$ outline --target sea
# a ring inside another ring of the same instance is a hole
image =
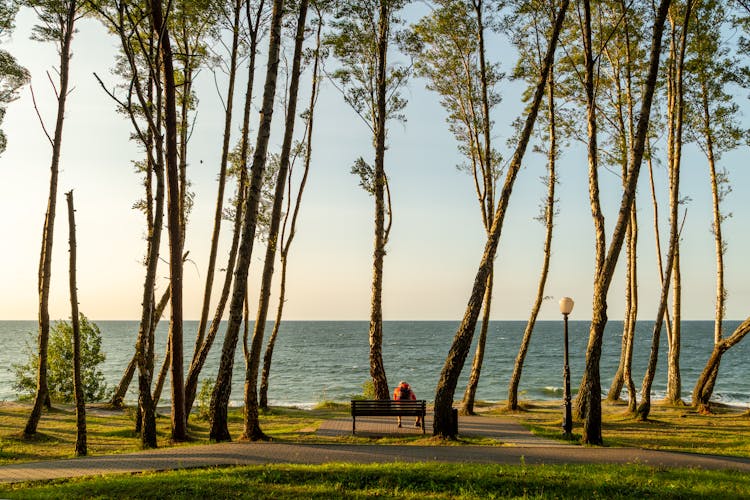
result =
[[[283,321],[274,352],[268,395],[270,404],[308,408],[322,401],[346,401],[363,392],[363,385],[369,378],[368,351],[368,321]],[[445,360],[459,321],[385,321],[383,335],[383,358],[389,385],[395,387],[402,379],[410,383],[418,398],[431,401]],[[518,398],[531,401],[561,400],[563,380],[563,321],[538,321],[535,327],[523,371]],[[489,327],[486,351],[477,395],[478,399],[491,402],[504,400],[526,321],[492,321]],[[12,365],[28,360],[28,347],[36,344],[36,321],[0,321],[0,400],[17,400],[20,396],[13,387],[14,377]],[[744,341],[732,348],[724,355],[713,398],[717,402],[750,407],[750,341]],[[110,389],[115,387],[133,354],[138,325],[138,321],[95,321],[102,333],[102,349],[107,357],[101,368]],[[713,321],[683,321],[681,363],[683,398],[688,402],[692,388],[710,353],[713,341]],[[602,391],[607,391],[619,361],[622,330],[622,321],[609,321],[606,329],[601,360]],[[571,383],[574,394],[583,372],[589,325],[588,321],[569,321]],[[653,322],[644,321],[637,324],[633,366],[634,381],[639,391],[650,351]],[[240,342],[235,358],[231,405],[242,405],[244,377],[244,361]],[[663,398],[666,388],[666,334],[663,330],[657,372],[652,391],[653,399]],[[215,378],[226,326],[224,322],[200,378]],[[197,321],[184,321],[186,370],[192,352]],[[163,360],[169,323],[161,321],[156,332],[157,365]],[[455,397],[459,402],[466,386],[474,352],[473,347],[460,378]],[[160,404],[169,404],[170,391],[168,381]],[[725,331],[730,334],[740,322],[726,321]],[[125,400],[133,403],[136,399],[134,382]],[[265,331],[272,331],[270,322]]]

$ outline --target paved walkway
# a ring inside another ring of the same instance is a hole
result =
[[[369,445],[260,443],[238,442],[169,448],[117,455],[110,455],[8,465],[0,467],[0,481],[4,483],[109,474],[212,466],[281,463],[317,464],[332,462],[365,463],[392,462],[455,462],[464,463],[531,464],[636,463],[655,466],[674,467],[694,467],[708,469],[729,469],[750,472],[750,459],[746,459],[622,448],[589,448],[536,438],[510,418],[478,417],[460,417],[460,435],[476,435],[498,439],[500,446],[466,446]],[[394,422],[375,419],[357,419],[358,434],[372,436],[399,433],[421,433],[420,429],[406,426],[398,429]],[[351,434],[351,421],[347,419],[326,421],[318,432],[324,436]],[[428,430],[432,423],[427,419]]]

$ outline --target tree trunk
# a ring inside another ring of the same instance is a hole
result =
[[[685,55],[688,42],[688,31],[693,2],[688,0],[685,6],[685,11],[679,45],[679,54],[674,69],[675,74],[673,87],[674,95],[672,101],[674,105],[671,114],[670,125],[674,127],[674,132],[672,136],[674,143],[672,150],[673,156],[670,160],[670,178],[673,184],[677,184],[677,189],[670,189],[670,204],[676,207],[671,208],[674,219],[673,223],[678,224],[676,219],[677,205],[679,201],[679,181],[681,160],[684,105],[683,77],[685,62]],[[681,382],[679,364],[681,337],[681,277],[679,265],[679,237],[675,242],[673,269],[673,324],[669,341],[667,390],[666,401],[675,404],[681,404]]]
[[[71,307],[71,318],[73,334],[73,380],[77,430],[76,437],[75,452],[76,456],[87,456],[87,445],[85,404],[81,372],[81,339],[79,319],[76,272],[76,239],[73,192],[69,191],[66,195],[68,210],[70,260],[69,269],[69,284]]]
[[[66,15],[60,18],[60,40],[59,53],[60,57],[59,86],[57,90],[57,112],[54,135],[51,142],[52,154],[50,169],[50,187],[43,231],[38,274],[39,307],[38,360],[37,387],[32,409],[24,429],[24,437],[36,434],[43,406],[50,407],[47,377],[49,326],[49,299],[51,276],[51,266],[59,166],[66,101],[69,93],[69,65],[71,57],[71,46],[78,3],[74,0],[69,0]]]
[[[239,43],[240,19],[242,8],[242,0],[234,0],[234,13],[231,52],[229,66],[229,78],[226,99],[225,121],[221,155],[216,206],[208,265],[201,312],[197,331],[192,363],[196,360],[205,336],[211,299],[219,239],[223,215],[223,206],[226,181],[226,175],[231,134],[233,105]],[[188,405],[188,399],[192,403],[194,396],[190,397],[186,380],[186,410],[189,414],[192,404]]]
[[[262,0],[258,6],[254,22],[250,17],[249,9],[247,14],[250,28],[248,77],[245,94],[241,143],[241,161],[240,172],[238,181],[236,210],[233,231],[233,235],[222,292],[207,336],[201,339],[201,344],[198,348],[198,337],[196,341],[196,349],[187,376],[185,389],[186,397],[186,408],[189,413],[195,399],[200,374],[214,341],[222,320],[231,289],[232,279],[236,263],[240,236],[242,229],[242,221],[247,189],[247,158],[249,147],[250,114],[252,106],[253,92],[259,29],[264,2]]]
[[[127,366],[108,404],[115,408],[122,408],[124,404],[124,399],[137,367],[138,352],[136,351]],[[170,297],[170,289],[168,286],[162,296],[153,313],[152,330],[155,329]],[[153,229],[149,228],[150,232]]]
[[[548,187],[545,211],[545,238],[543,254],[543,262],[535,301],[532,307],[515,362],[513,372],[509,383],[507,409],[511,411],[519,410],[518,399],[518,391],[524,363],[537,317],[543,301],[551,254],[551,246],[554,224],[555,202],[557,143],[555,99],[554,68],[550,68],[548,83],[548,110],[549,132],[548,171]]]
[[[195,400],[200,374],[207,358],[219,329],[231,288],[233,274],[236,263],[242,222],[242,214],[247,182],[247,169],[243,166],[240,170],[237,189],[237,199],[232,242],[230,248],[223,287],[215,313],[206,335],[199,350],[194,356],[187,374],[185,387],[186,401],[186,410],[189,414]]]
[[[168,336],[164,357],[161,368],[160,368],[153,391],[152,397],[154,405],[158,406],[169,369],[171,365],[171,341]]]
[[[246,360],[244,429],[242,437],[251,440],[268,439],[260,428],[258,417],[258,374],[268,309],[270,303],[271,283],[273,275],[279,231],[281,221],[284,193],[287,183],[295,121],[297,117],[296,110],[305,27],[308,5],[308,0],[300,0],[289,91],[284,137],[282,145],[279,169],[277,173],[276,183],[268,236],[268,241],[264,263],[258,307],[249,355]]]
[[[464,395],[459,413],[463,415],[475,415],[474,409],[475,397],[480,377],[490,319],[490,312],[492,296],[493,278],[494,270],[490,270],[486,285],[483,306],[483,318],[475,354],[469,379]]]
[[[436,389],[434,410],[433,435],[448,438],[455,437],[452,412],[453,398],[457,381],[469,350],[481,307],[488,276],[492,268],[501,233],[504,218],[514,183],[519,170],[535,123],[538,110],[543,97],[556,46],[569,1],[563,0],[554,26],[538,83],[513,157],[509,165],[505,181],[480,263],[462,322],[457,331],[447,357]]]
[[[382,357],[382,298],[383,268],[386,242],[385,227],[385,186],[387,182],[384,166],[387,103],[386,88],[387,57],[390,17],[388,0],[380,0],[380,6],[378,23],[377,58],[376,106],[375,143],[374,180],[373,193],[375,200],[374,247],[369,336],[369,351],[370,373],[374,386],[375,395],[379,399],[390,399],[390,393]]]
[[[716,295],[714,329],[714,344],[721,342],[723,338],[723,321],[725,309],[726,290],[724,284],[724,260],[725,244],[722,234],[722,223],[723,217],[720,205],[721,197],[716,169],[716,160],[714,152],[714,141],[712,133],[712,119],[708,99],[708,91],[704,81],[701,85],[701,96],[706,145],[706,154],[709,166],[712,192],[712,206],[713,220],[712,227],[714,239],[716,258]],[[709,395],[702,397],[706,400],[703,406],[707,405],[718,375],[718,360],[717,365],[705,387],[701,390]]]
[[[598,174],[598,161],[596,99],[594,83],[595,64],[592,45],[591,9],[589,0],[584,0],[585,19],[583,37],[585,72],[584,87],[586,98],[588,150],[589,198],[595,234],[595,255],[594,290],[597,291],[597,284],[602,274],[606,258],[606,238],[603,215],[600,202]],[[591,398],[597,398],[596,405],[600,405],[599,359],[601,351],[601,339],[592,339],[590,334],[587,358],[590,352],[593,357],[591,361],[596,363],[596,368],[592,370],[591,375],[596,377],[596,381],[588,380],[589,374],[588,365],[581,382],[575,406],[576,415],[580,418],[584,418],[590,410]],[[592,325],[601,323],[603,328],[606,322],[606,299],[602,300],[594,298],[594,303],[592,316],[597,316],[598,320],[592,319]],[[593,408],[594,415],[600,418],[600,408]],[[596,311],[596,307],[604,307],[605,311]]]
[[[170,326],[172,404],[171,419],[171,436],[173,441],[187,441],[187,435],[183,378],[183,341],[182,282],[183,266],[182,253],[181,194],[177,144],[176,90],[174,76],[173,60],[169,30],[163,18],[161,1],[151,0],[151,14],[154,31],[158,34],[163,67],[165,104],[166,160],[167,195],[169,248],[170,256],[169,264],[170,270],[171,303]]]
[[[607,307],[606,298],[623,242],[630,217],[638,178],[642,161],[659,64],[663,27],[671,0],[661,0],[654,22],[652,44],[650,51],[648,75],[644,83],[644,96],[642,100],[635,139],[631,152],[632,157],[631,168],[627,176],[617,220],[604,264],[594,283],[592,315],[586,358],[585,371],[578,400],[582,402],[585,410],[582,441],[587,444],[602,445],[601,420],[601,392],[599,367],[604,330],[607,320]]]
[[[268,396],[269,378],[274,348],[282,318],[285,299],[288,256],[290,248],[296,232],[296,224],[309,172],[312,153],[312,136],[314,121],[314,113],[317,100],[319,80],[319,66],[322,28],[323,22],[321,14],[318,10],[318,21],[316,33],[316,44],[313,61],[311,92],[307,113],[306,134],[306,141],[303,173],[292,214],[288,238],[284,237],[289,219],[291,196],[291,187],[281,238],[281,269],[279,299],[273,329],[266,348],[261,376],[261,383],[259,391],[259,408],[268,409]]]
[[[710,412],[710,398],[713,391],[713,384],[717,377],[722,355],[728,350],[742,340],[750,331],[750,317],[748,317],[736,328],[732,335],[715,344],[714,348],[704,368],[697,381],[693,390],[692,405],[702,412]]]
[[[274,0],[270,32],[267,69],[260,123],[251,171],[251,179],[245,206],[242,232],[226,335],[216,382],[211,398],[209,438],[216,441],[225,441],[231,438],[228,430],[227,409],[231,388],[232,371],[236,346],[240,327],[242,322],[248,273],[256,230],[258,209],[265,166],[274,104],[281,38],[281,25],[284,4],[283,0]]]

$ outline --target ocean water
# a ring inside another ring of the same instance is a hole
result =
[[[290,321],[282,323],[274,354],[269,391],[269,404],[308,407],[322,400],[348,401],[351,396],[362,392],[362,385],[369,377],[368,352],[368,323],[364,321]],[[419,398],[433,401],[436,384],[458,323],[450,321],[389,321],[384,324],[383,356],[389,384],[394,387],[400,380],[408,380]],[[525,364],[520,389],[521,400],[559,400],[562,394],[563,321],[537,322]],[[525,325],[525,321],[493,321],[490,325],[486,352],[477,397],[482,400],[495,401],[506,399],[509,380]],[[36,325],[35,321],[0,321],[0,400],[16,400],[18,395],[13,388],[12,364],[26,360],[25,343],[35,344]],[[733,347],[724,356],[713,400],[731,404],[750,405],[750,340]],[[110,388],[115,386],[133,354],[138,321],[96,321],[102,333],[102,348],[107,357],[102,369]],[[714,324],[710,321],[687,321],[682,324],[681,366],[684,398],[689,401],[692,388],[710,353]],[[619,359],[622,322],[610,321],[606,331],[601,362],[602,390],[607,392]],[[589,323],[585,321],[570,321],[569,326],[571,380],[574,393],[583,371]],[[638,322],[634,358],[634,380],[639,390],[650,350],[652,322]],[[238,345],[233,379],[232,404],[241,405],[244,376],[242,349]],[[653,388],[654,398],[664,397],[666,385],[666,344],[663,332],[657,374]],[[200,378],[215,378],[224,332],[223,324]],[[185,369],[191,356],[197,322],[185,321]],[[158,365],[163,358],[168,326],[163,320],[156,333]],[[473,358],[473,348],[459,381],[455,399],[461,400]],[[170,390],[167,382],[161,404],[168,404]],[[725,322],[728,335],[739,322]],[[126,399],[136,401],[134,383]]]

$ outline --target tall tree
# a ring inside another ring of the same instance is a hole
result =
[[[279,231],[281,221],[284,195],[291,158],[294,129],[296,118],[296,109],[301,69],[302,53],[308,6],[308,0],[301,0],[299,5],[287,106],[285,128],[270,218],[266,251],[261,279],[261,288],[250,350],[246,355],[245,402],[243,438],[253,440],[268,439],[260,428],[258,417],[258,374],[268,309],[270,304],[271,282],[273,277]]]
[[[178,165],[176,95],[176,87],[170,34],[160,0],[150,0],[151,16],[154,31],[158,38],[163,67],[164,89],[165,153],[167,193],[167,218],[168,222],[171,305],[169,342],[171,347],[171,367],[172,403],[171,420],[172,440],[177,441],[187,440],[187,427],[183,378],[183,329],[182,292],[183,260],[182,256],[183,236],[181,213],[182,195]]]
[[[87,443],[86,420],[84,393],[81,371],[81,335],[79,317],[76,270],[76,260],[77,252],[73,192],[69,191],[66,195],[68,210],[69,238],[69,284],[71,308],[71,319],[73,335],[73,380],[77,427],[75,450],[76,456],[87,456]]]
[[[146,155],[145,161],[136,164],[138,171],[144,175],[145,197],[135,205],[145,212],[147,226],[145,266],[146,270],[143,287],[141,316],[136,340],[135,357],[138,370],[138,410],[136,420],[136,431],[140,433],[142,447],[147,448],[157,447],[155,402],[151,394],[154,364],[154,331],[170,296],[170,288],[165,291],[159,304],[155,304],[155,286],[160,253],[165,198],[163,122],[163,94],[161,57],[158,48],[158,35],[152,28],[151,16],[147,5],[119,0],[113,2],[91,3],[92,7],[110,30],[117,34],[121,47],[121,56],[116,71],[125,81],[119,87],[126,95],[121,98],[116,96],[113,91],[107,91],[130,120],[134,133]],[[118,387],[121,402],[127,384],[121,383]],[[128,378],[127,369],[122,379]],[[119,403],[113,395],[113,404]]]
[[[632,156],[631,168],[624,182],[625,186],[609,247],[595,276],[593,293],[592,318],[586,355],[585,370],[577,405],[583,409],[584,425],[582,441],[588,444],[602,444],[601,421],[601,400],[600,361],[604,330],[607,320],[607,295],[629,223],[649,125],[651,108],[659,66],[663,30],[670,0],[660,0],[654,20],[647,75],[644,84],[635,138],[629,154]],[[603,223],[596,233],[597,245],[604,245]]]
[[[5,114],[7,105],[17,98],[17,91],[28,82],[29,78],[28,71],[17,63],[16,59],[8,52],[0,48],[0,124],[1,126]],[[14,27],[14,21],[18,8],[18,3],[14,1],[4,0],[0,0],[0,42],[11,33]],[[7,143],[7,139],[3,131],[0,128],[0,154],[4,153]]]
[[[210,404],[210,438],[217,441],[225,441],[231,438],[228,430],[227,411],[231,387],[232,371],[236,346],[240,327],[242,323],[247,284],[248,271],[256,232],[261,190],[266,164],[266,157],[271,127],[278,71],[284,0],[274,0],[271,19],[268,58],[261,113],[261,118],[252,162],[250,183],[245,204],[241,238],[228,321],[219,369]]]
[[[186,381],[186,408],[191,408],[195,398],[200,374],[219,329],[229,297],[236,261],[242,224],[244,205],[247,193],[247,172],[250,147],[250,114],[252,107],[258,44],[262,36],[263,19],[265,2],[261,0],[255,3],[248,2],[234,5],[239,8],[235,13],[235,20],[239,23],[237,15],[244,5],[248,25],[247,40],[248,61],[246,90],[239,150],[234,159],[234,172],[238,180],[234,219],[233,235],[222,289],[208,333],[204,337],[200,325],[197,333],[195,350]],[[208,296],[204,294],[204,308],[208,305],[205,301]],[[233,340],[225,338],[225,343]],[[237,30],[240,24],[236,24]]]
[[[38,276],[39,310],[38,352],[39,358],[37,388],[32,409],[24,430],[24,436],[30,436],[36,433],[43,405],[49,405],[49,398],[47,382],[47,355],[49,335],[49,298],[52,266],[51,265],[60,157],[65,110],[69,89],[69,80],[72,38],[75,31],[75,23],[79,16],[80,3],[76,0],[27,0],[27,5],[35,9],[40,23],[33,28],[32,38],[39,41],[47,41],[56,43],[59,56],[59,83],[53,84],[57,100],[57,111],[53,136],[50,136],[42,119],[42,126],[52,148],[52,155],[50,167],[50,180],[48,202],[43,229]]]
[[[518,391],[524,364],[539,311],[545,297],[544,293],[551,259],[551,248],[555,210],[556,164],[559,153],[556,99],[556,87],[553,58],[553,66],[549,72],[547,87],[547,120],[540,118],[547,126],[546,132],[540,131],[541,141],[547,144],[545,152],[544,146],[539,146],[538,151],[547,154],[548,175],[543,179],[547,186],[547,194],[537,219],[545,225],[545,235],[543,247],[543,259],[537,291],[521,341],[508,388],[507,410],[514,411],[519,410]],[[520,60],[514,76],[532,81],[536,76],[542,63],[542,48],[540,38],[554,20],[554,3],[544,3],[539,6],[530,6],[528,14],[531,19],[529,24],[516,25],[513,39],[516,46],[529,48],[528,57]],[[531,25],[534,29],[526,29]]]
[[[281,267],[278,302],[273,329],[268,341],[264,355],[258,399],[260,408],[268,408],[268,392],[270,371],[275,343],[278,335],[283,313],[284,304],[286,300],[286,281],[289,252],[296,233],[296,225],[310,169],[312,154],[312,135],[314,128],[314,114],[317,101],[320,82],[320,62],[321,58],[322,30],[324,25],[323,16],[325,5],[321,6],[321,2],[314,2],[313,7],[317,14],[315,22],[315,46],[312,52],[312,78],[309,104],[303,115],[306,119],[305,126],[305,137],[304,142],[298,145],[298,150],[304,147],[303,160],[303,171],[295,199],[294,208],[291,207],[292,199],[292,170],[294,163],[290,164],[290,170],[287,197],[287,203],[281,231],[280,244],[280,261]]]
[[[736,75],[746,73],[748,68],[741,66],[738,60],[729,56],[729,49],[721,36],[727,17],[726,9],[723,3],[711,0],[704,0],[695,15],[695,34],[689,46],[689,59],[686,65],[689,71],[687,76],[686,95],[689,122],[688,135],[701,149],[707,158],[711,188],[712,212],[713,216],[711,230],[714,241],[716,261],[716,290],[714,324],[714,351],[706,366],[711,365],[708,376],[700,376],[693,391],[693,404],[705,412],[710,411],[710,398],[718,375],[721,357],[719,346],[724,342],[723,328],[726,296],[724,256],[727,244],[722,229],[722,224],[729,215],[722,208],[722,203],[731,191],[728,171],[719,164],[723,153],[732,150],[739,145],[744,132],[739,125],[739,108],[727,87],[738,80]],[[747,52],[747,41],[743,39],[740,45],[742,51]]]
[[[428,80],[427,88],[440,96],[442,105],[448,114],[447,121],[466,163],[458,165],[458,169],[471,175],[479,205],[482,222],[485,232],[489,232],[494,206],[496,181],[500,174],[500,154],[491,147],[491,125],[490,110],[501,101],[495,88],[504,75],[500,72],[497,64],[487,64],[485,50],[485,24],[494,20],[483,1],[441,0],[434,11],[413,27],[416,40],[410,50],[415,58],[415,73]],[[489,277],[485,292],[482,324],[471,374],[462,405],[462,413],[472,414],[475,396],[481,370],[488,329],[493,279]]]
[[[441,374],[436,390],[434,410],[433,435],[449,438],[455,436],[455,429],[452,412],[453,398],[457,381],[469,351],[485,291],[488,277],[492,268],[503,225],[504,218],[515,181],[528,145],[547,83],[555,51],[569,1],[563,0],[556,15],[554,26],[549,36],[549,41],[539,76],[523,127],[518,137],[518,143],[506,173],[505,179],[483,254],[474,282],[471,293],[463,319],[455,335]]]
[[[388,399],[390,394],[382,356],[382,296],[384,259],[391,228],[392,216],[388,178],[385,169],[385,156],[388,118],[405,119],[400,113],[407,104],[398,91],[408,79],[409,68],[401,65],[388,64],[389,45],[393,42],[397,34],[393,28],[401,21],[395,16],[408,0],[341,0],[333,24],[335,31],[326,41],[332,47],[334,55],[343,66],[332,74],[333,80],[337,82],[345,100],[365,122],[373,133],[374,165],[370,165],[361,157],[357,159],[352,171],[361,176],[361,186],[375,198],[372,291],[370,308],[369,347],[370,373],[377,399]]]

